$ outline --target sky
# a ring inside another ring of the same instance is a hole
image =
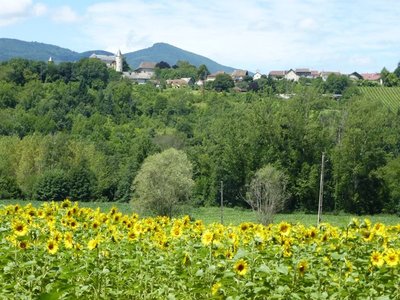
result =
[[[80,52],[99,49],[115,52],[119,49],[124,53],[130,52],[149,47],[158,42],[164,42],[212,59],[221,64],[254,72],[267,73],[272,70],[287,70],[291,68],[308,68],[321,71],[339,71],[343,73],[360,72],[379,72],[384,67],[393,72],[400,60],[400,0],[394,0],[200,0],[76,0],[72,1],[60,0],[0,0],[0,37],[48,43]]]

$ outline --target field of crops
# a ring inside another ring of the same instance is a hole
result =
[[[400,225],[393,226],[354,219],[347,227],[341,228],[322,223],[318,228],[284,222],[268,226],[247,222],[236,226],[216,224],[205,225],[202,221],[191,221],[188,217],[169,219],[165,217],[141,218],[134,214],[125,215],[114,208],[107,212],[96,209],[79,207],[76,203],[65,201],[60,203],[44,203],[41,207],[10,205],[0,208],[0,257],[2,269],[0,277],[0,298],[7,299],[227,299],[400,299],[400,262]]]
[[[384,104],[393,112],[397,113],[397,112],[400,107],[400,87],[360,87],[360,90],[362,94],[372,99],[381,101]]]

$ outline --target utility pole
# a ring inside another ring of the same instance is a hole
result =
[[[323,195],[324,177],[324,170],[325,158],[325,154],[323,151],[322,155],[321,170],[320,180],[319,199],[318,210],[318,214],[317,227],[321,221],[322,215],[323,199]]]
[[[223,181],[219,182],[221,183],[220,190],[220,196],[221,200],[220,205],[221,210],[220,214],[221,212],[220,219],[222,225],[224,221],[223,212],[224,214],[223,208],[224,210],[223,203]]]

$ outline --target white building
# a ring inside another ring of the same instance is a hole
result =
[[[122,72],[123,70],[123,57],[120,50],[119,49],[116,55],[105,55],[97,54],[93,53],[89,58],[94,59],[98,59],[103,62],[108,66],[106,67],[112,68],[118,72]]]

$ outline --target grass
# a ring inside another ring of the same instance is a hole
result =
[[[342,214],[336,215],[327,213],[322,215],[322,222],[327,222],[333,225],[343,227],[347,225],[354,217],[361,219],[368,218],[374,223],[379,222],[389,225],[395,225],[400,224],[400,219],[397,215],[381,214],[370,216],[358,216],[347,214]],[[232,224],[236,225],[245,222],[257,222],[256,216],[251,210],[232,208],[224,208],[223,219],[223,224]],[[189,214],[193,219],[201,219],[207,224],[221,221],[221,210],[217,207],[201,207],[197,208],[185,209],[185,214]],[[274,223],[278,223],[284,221],[295,224],[300,223],[307,226],[316,225],[317,219],[317,214],[307,214],[299,212],[289,214],[278,214],[275,216]],[[118,208],[118,210],[125,214],[135,213],[129,203],[107,202],[81,202],[78,204],[82,207],[89,207],[94,209],[98,207],[105,212],[109,210],[114,206]],[[16,204],[25,205],[29,203],[36,207],[40,206],[45,202],[41,201],[7,200],[0,200],[0,206],[5,205]]]

